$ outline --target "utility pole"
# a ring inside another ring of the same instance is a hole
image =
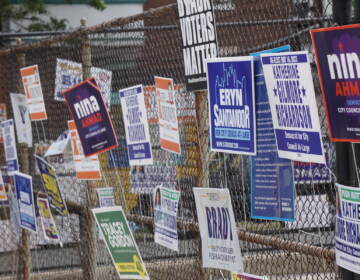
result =
[[[354,167],[356,166],[355,162],[357,153],[357,146],[354,144],[343,142],[335,142],[336,154],[336,172],[337,182],[344,185],[353,186],[359,186],[359,182],[357,182],[356,177],[356,173],[358,170]],[[351,19],[351,0],[333,0],[333,11],[334,21],[339,25],[345,25],[350,23]],[[339,271],[343,280],[353,280],[360,279],[358,274],[352,272],[341,267],[339,267]],[[359,8],[359,0],[356,0],[357,5],[355,7]],[[355,11],[355,16],[360,13],[357,11]],[[353,153],[352,148],[354,148],[355,158]],[[355,20],[359,21],[359,18],[355,18]]]

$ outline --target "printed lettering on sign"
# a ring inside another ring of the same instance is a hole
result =
[[[241,272],[243,271],[243,263],[235,224],[235,220],[229,191],[228,189],[202,188],[193,188],[195,199],[200,231],[202,246],[202,255],[203,267],[222,269],[230,271]]]
[[[269,53],[261,54],[261,58],[267,90],[276,140],[277,142],[278,154],[280,158],[286,158],[292,160],[325,164],[325,160],[318,112],[318,108],[316,104],[315,94],[308,54],[305,50],[300,52]]]
[[[117,145],[117,140],[115,136],[110,116],[104,103],[102,96],[94,78],[90,78],[68,90],[64,92],[64,96],[74,120],[82,146],[85,157],[98,154],[116,147]]]
[[[186,85],[188,91],[192,91],[206,89],[206,60],[208,59],[217,57],[217,47],[215,26],[215,22],[213,12],[213,8],[210,0],[191,1],[183,0],[177,0],[178,10],[181,32],[183,57],[185,69]]]
[[[360,50],[359,46],[360,38],[360,24],[349,25],[311,30],[311,35],[316,57],[317,67],[324,99],[328,123],[330,140],[336,142],[340,141],[355,142],[360,142],[360,89],[359,81],[360,75]]]

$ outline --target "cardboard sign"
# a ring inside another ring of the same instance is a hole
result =
[[[68,215],[69,213],[67,209],[66,203],[61,192],[57,179],[56,173],[52,166],[48,164],[45,160],[40,157],[35,155],[37,166],[40,172],[43,185],[47,192],[51,207],[57,210],[56,211],[62,215]]]
[[[0,103],[0,123],[6,120],[7,118],[7,111],[6,104],[4,103]],[[3,137],[1,129],[0,132],[0,143],[3,143]]]
[[[47,115],[43,95],[40,79],[39,73],[37,65],[30,66],[20,69],[21,76],[24,88],[26,98],[30,114],[31,121],[47,120]]]
[[[6,162],[8,174],[10,176],[12,176],[15,171],[19,171],[19,167],[17,154],[14,129],[14,124],[12,118],[1,123],[2,133],[2,134],[4,138],[4,147]]]
[[[7,201],[7,194],[4,181],[3,178],[1,170],[0,173],[0,201]]]
[[[274,54],[261,54],[261,58],[269,100],[277,144],[279,157],[294,160],[306,162],[313,162],[325,164],[325,160],[318,112],[308,55],[305,50],[300,52],[290,52]]]
[[[125,128],[127,148],[130,166],[141,165],[149,165],[153,164],[152,152],[148,122],[144,99],[144,94],[141,85],[119,90],[122,109],[123,119]]]
[[[115,202],[113,189],[112,187],[109,187],[105,188],[97,188],[97,192],[99,200],[99,204],[100,208],[104,207],[108,207],[115,206]]]
[[[256,132],[257,142],[257,152],[256,156],[251,157],[250,175],[251,181],[250,209],[251,217],[257,219],[288,221],[294,221],[295,204],[294,201],[295,195],[294,180],[292,174],[292,161],[278,157],[276,142],[269,102],[262,65],[260,59],[260,54],[265,53],[273,53],[289,51],[291,46],[283,46],[281,47],[252,54],[254,57],[255,81],[257,133]]]
[[[253,57],[234,57],[232,58],[218,58],[207,61],[208,92],[210,127],[210,147],[212,151],[252,155],[256,155],[256,135],[255,104],[254,82]]]
[[[199,224],[201,238],[202,258],[203,267],[222,269],[230,271],[241,272],[243,271],[243,263],[238,238],[233,210],[231,202],[230,194],[228,189],[204,188],[193,188],[195,197],[196,207]]]
[[[68,89],[71,88],[82,81],[83,79],[82,65],[83,64],[63,59],[57,58],[56,70],[55,87],[54,99],[57,101],[64,101],[63,92]]]
[[[34,204],[33,188],[32,181],[32,177],[28,175],[18,172],[14,172],[14,183],[16,191],[16,198],[17,198],[20,215],[20,226],[25,229],[32,231],[36,233],[37,229],[36,222],[36,218]]]
[[[60,239],[58,231],[54,220],[50,209],[48,200],[44,198],[37,197],[37,204],[39,211],[42,226],[44,237],[46,240],[51,241],[60,242]]]
[[[178,206],[180,195],[179,191],[169,189],[158,186],[154,189],[153,197],[154,207],[154,226],[155,224],[154,237],[155,243],[159,244],[172,250],[177,251],[179,250],[178,245],[177,222],[177,216]]]
[[[85,157],[83,153],[82,147],[76,128],[74,121],[68,121],[68,126],[70,135],[72,151],[75,168],[76,174],[76,178],[80,180],[99,180],[102,178],[100,168],[100,163],[97,155],[93,155],[89,157]]]
[[[218,52],[215,27],[215,19],[213,11],[212,2],[207,0],[193,1],[177,0],[178,10],[181,32],[183,57],[184,61],[186,84],[187,90],[190,91],[202,90],[206,89],[206,60],[217,57]]]
[[[105,69],[103,69],[95,67],[91,67],[90,71],[91,75],[91,77],[94,77],[102,95],[105,104],[108,110],[110,110],[111,87],[112,79],[112,72]]]
[[[76,126],[85,157],[101,153],[116,147],[117,145],[117,141],[109,114],[103,101],[99,88],[94,83],[94,79],[91,78],[64,92],[64,96]]]
[[[32,135],[32,129],[29,110],[27,103],[26,98],[23,94],[18,94],[12,93],[10,94],[15,124],[18,143],[26,143],[30,147],[32,147],[33,138]]]
[[[104,238],[108,250],[120,279],[149,279],[149,277],[132,233],[123,210],[119,205],[115,207],[108,207],[92,209],[94,216]]]
[[[360,24],[349,25],[311,30],[311,35],[314,48],[319,75],[327,116],[330,138],[331,141],[339,141],[360,142],[360,86],[359,82],[360,74],[360,63],[359,59],[360,53],[359,43],[360,37]]]
[[[329,154],[330,148],[329,144],[325,143],[324,146],[326,164],[313,163],[305,162],[294,161],[294,179],[297,184],[311,184],[311,183],[315,184],[332,183],[332,178],[330,170],[330,159]]]
[[[336,264],[355,273],[360,274],[360,235],[360,212],[357,210],[360,209],[360,189],[336,184],[338,188],[338,192],[339,196],[338,199],[336,223],[336,233],[335,237],[336,243],[335,248],[336,260]]]
[[[174,90],[173,79],[167,78],[155,77],[156,96],[158,112],[159,127],[160,133],[160,144],[161,148],[170,152],[181,154],[181,150],[179,132],[177,114],[175,98],[174,94]]]

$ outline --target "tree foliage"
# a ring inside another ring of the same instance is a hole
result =
[[[67,19],[59,19],[52,15],[47,10],[45,0],[20,0],[16,1],[12,0],[0,0],[0,32],[4,29],[4,25],[6,22],[12,24],[17,30],[14,31],[24,30],[31,31],[37,31],[62,30],[66,29]],[[106,5],[104,0],[82,0],[84,4],[86,4],[98,10],[105,10]],[[72,0],[66,0],[66,3],[72,4]]]

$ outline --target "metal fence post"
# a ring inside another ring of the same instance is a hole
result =
[[[352,154],[351,148],[351,143],[346,143],[338,142],[335,143],[336,153],[336,174],[338,183],[351,186],[355,186],[356,180],[355,172],[357,172]],[[340,25],[345,25],[349,23],[351,14],[351,4],[349,0],[333,0],[333,6],[334,20]],[[341,276],[344,280],[352,280],[356,279],[356,274],[352,272],[341,267],[339,269]]]
[[[26,280],[30,279],[30,252],[29,237],[29,233],[26,229],[21,229],[21,243],[19,247],[19,270],[17,274],[18,279]],[[22,172],[26,174],[29,174],[30,167],[29,162],[29,149],[27,143],[20,143],[18,147],[19,149],[19,161],[21,169],[21,173]],[[20,68],[25,67],[26,62],[25,61],[25,53],[21,52],[16,55],[18,67],[18,71],[20,71]],[[21,77],[20,75],[17,84],[17,90],[19,93],[23,92],[23,89]],[[21,40],[19,37],[17,40],[17,45],[21,45]]]
[[[81,238],[82,248],[81,261],[83,272],[83,279],[92,280],[96,280],[96,268],[97,264],[96,257],[97,256],[96,239],[95,221],[91,211],[91,207],[95,205],[94,198],[94,189],[89,182],[87,184],[87,204],[82,214],[79,218],[80,222]],[[84,80],[90,78],[91,60],[91,49],[90,42],[87,32],[81,38],[81,56],[83,67],[83,76]],[[83,18],[80,20],[82,29],[86,28],[86,19]]]

